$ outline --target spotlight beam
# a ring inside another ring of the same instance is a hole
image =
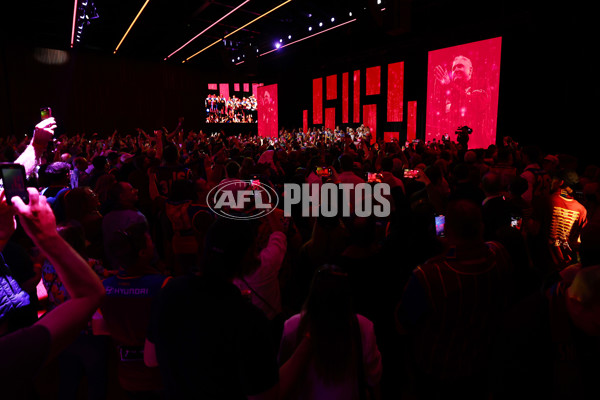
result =
[[[149,2],[151,0],[146,0],[144,4],[134,19],[124,35],[118,45],[115,49],[113,53],[113,54],[117,54],[116,53],[134,25],[141,14]]]
[[[294,41],[281,46],[279,48],[273,49],[259,55],[259,56],[263,56],[270,53],[283,48],[297,43],[311,38],[318,35],[334,29],[338,28],[342,26],[353,22],[356,21],[356,17],[355,19],[350,20],[332,27],[326,29],[316,33],[300,39]]]
[[[74,44],[75,28],[76,23],[77,11],[78,0],[75,0],[74,3],[73,19],[72,26],[72,31],[70,47],[73,48]]]
[[[292,1],[293,0],[286,0],[286,1],[277,6],[244,25],[238,28],[232,32],[226,35],[222,38],[217,40],[208,46],[199,51],[191,56],[187,58],[183,62],[189,61],[192,58],[196,56],[218,43],[248,26],[262,18],[275,11],[281,7]]]
[[[245,1],[235,8],[226,14],[201,32],[195,36],[178,49],[176,50],[164,59],[165,61],[181,50],[193,41],[202,35],[206,32],[211,28],[237,10],[250,1],[251,0],[245,0]]]

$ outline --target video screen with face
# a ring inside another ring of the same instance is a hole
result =
[[[257,92],[257,96],[259,100],[258,109],[258,134],[262,137],[278,137],[278,99],[277,84],[258,87]]]
[[[460,127],[467,126],[473,130],[469,137],[468,148],[485,148],[496,143],[496,136],[501,49],[501,37],[436,50],[428,52],[427,104],[425,141],[440,140],[445,137],[454,141],[458,140],[456,132]]]

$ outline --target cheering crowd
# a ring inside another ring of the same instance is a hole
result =
[[[368,127],[280,131],[277,139],[185,130],[183,117],[172,132],[164,128],[127,134],[54,136],[54,118],[39,122],[31,139],[2,138],[1,161],[22,163],[27,171],[29,202],[0,197],[0,247],[3,261],[0,290],[0,373],[6,398],[79,398],[85,380],[88,398],[172,399],[191,398],[275,398],[320,399],[452,398],[597,397],[600,311],[599,167],[590,164],[582,170],[575,155],[548,154],[536,145],[522,146],[507,136],[501,145],[476,150],[452,141],[398,143],[373,140]],[[206,200],[210,190],[226,181],[264,181],[285,197],[284,183],[368,183],[369,172],[390,187],[391,214],[386,217],[303,216],[299,206],[288,216],[280,209],[257,220],[231,220],[217,216]],[[38,296],[38,283],[42,282],[47,296]],[[435,229],[440,217],[445,219],[442,231]]]

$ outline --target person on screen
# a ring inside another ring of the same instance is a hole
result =
[[[473,87],[473,65],[471,60],[467,56],[459,55],[453,59],[451,72],[444,67],[438,64],[434,69],[434,74],[437,85],[435,99],[441,120],[441,125],[452,130],[464,125],[468,125],[473,128],[474,132],[481,134],[485,132],[484,128],[485,118],[481,118],[481,112],[485,113],[490,99],[489,93],[486,89]]]
[[[269,127],[271,117],[275,114],[274,106],[272,98],[270,93],[267,89],[263,94],[261,107],[262,109],[261,114],[261,118],[265,126]]]

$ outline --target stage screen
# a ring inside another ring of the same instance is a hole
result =
[[[371,137],[371,144],[375,143],[377,139],[377,104],[369,104],[363,106],[363,124],[370,129]]]
[[[313,81],[313,124],[323,124],[323,82],[322,78],[314,78]]]
[[[258,105],[257,109],[258,113],[258,135],[264,137],[278,137],[278,115],[277,84],[271,84],[273,85],[261,86],[257,88]]]
[[[325,121],[324,126],[326,129],[335,130],[336,124],[335,117],[336,111],[335,107],[330,107],[332,108],[326,108],[325,111]]]
[[[467,125],[473,130],[468,143],[468,148],[485,148],[496,142],[496,135],[501,49],[501,37],[490,39],[432,51],[428,53],[428,62],[426,128],[425,141],[441,140],[443,135],[448,134],[451,140],[457,141],[455,131],[458,127]]]
[[[337,75],[331,75],[326,77],[326,100],[332,100],[337,99]]]
[[[360,123],[360,70],[355,70],[353,73],[353,123]]]
[[[406,141],[412,141],[416,139],[417,111],[417,101],[408,101],[407,108],[407,134]]]
[[[388,64],[388,79],[387,102],[387,122],[399,122],[403,121],[403,101],[404,73],[404,62],[398,62],[396,63]]]
[[[346,72],[342,74],[342,123],[347,124],[349,120],[349,74],[350,73]]]
[[[209,93],[205,99],[206,123],[257,123],[257,101],[255,95],[248,91],[250,84],[243,84],[244,91],[240,91],[240,84],[233,84],[233,91],[230,91],[230,83],[223,83],[219,84],[208,84]]]
[[[366,71],[366,95],[376,95],[380,94],[381,74],[381,69],[380,65],[375,67],[367,68]]]

